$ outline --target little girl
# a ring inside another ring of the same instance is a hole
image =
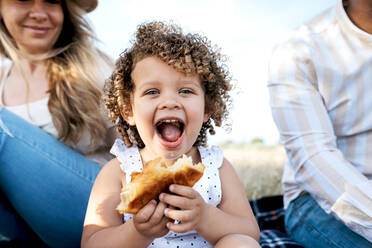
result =
[[[232,166],[223,156],[222,150],[216,147],[206,148],[207,131],[214,135],[213,123],[219,127],[228,114],[227,107],[231,100],[228,93],[231,87],[228,71],[223,67],[221,54],[211,46],[206,38],[196,34],[183,34],[181,29],[177,26],[160,22],[152,22],[139,26],[132,47],[123,52],[116,64],[116,69],[105,85],[105,103],[111,114],[111,118],[116,124],[124,140],[117,140],[110,151],[117,157],[104,166],[97,178],[92,190],[86,214],[82,240],[82,247],[213,247],[258,247],[259,229],[242,186]],[[131,173],[141,171],[144,164],[158,157],[163,157],[170,166],[184,154],[191,156],[194,163],[202,162],[206,167],[203,177],[192,187],[177,185],[171,185],[168,193],[162,193],[159,198],[151,201],[134,216],[128,214],[120,215],[115,209],[119,203],[121,187],[131,181]]]

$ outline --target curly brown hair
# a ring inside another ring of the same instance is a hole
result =
[[[231,101],[229,93],[232,87],[231,78],[224,62],[225,57],[220,52],[217,46],[212,47],[211,43],[207,38],[197,34],[184,34],[179,26],[172,23],[167,23],[156,21],[139,25],[133,41],[131,48],[125,50],[116,62],[116,67],[110,78],[105,83],[104,96],[104,100],[106,107],[110,112],[110,118],[116,125],[123,138],[125,145],[129,147],[134,144],[141,148],[145,146],[135,126],[130,126],[125,120],[121,114],[130,115],[132,110],[131,105],[131,97],[134,90],[134,84],[131,77],[131,74],[137,62],[149,56],[154,56],[171,66],[178,71],[187,74],[192,74],[196,73],[200,78],[205,94],[205,112],[211,115],[209,120],[203,124],[198,137],[194,144],[198,146],[206,146],[207,138],[207,130],[211,135],[215,134],[212,119],[215,126],[221,126],[223,121],[227,118]]]

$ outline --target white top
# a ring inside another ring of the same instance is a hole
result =
[[[288,41],[276,47],[271,58],[269,70],[269,82],[270,100],[273,117],[279,129],[281,142],[285,147],[288,159],[284,169],[283,184],[285,207],[303,191],[309,192],[324,210],[345,223],[348,227],[368,240],[372,241],[372,119],[372,35],[361,30],[350,21],[343,7],[342,0],[336,5],[315,18],[295,32]]]
[[[220,148],[213,146],[209,148],[198,147],[201,157],[202,162],[206,167],[202,178],[192,187],[197,191],[198,191],[204,200],[206,202],[216,207],[220,202],[222,197],[221,184],[219,174],[219,168],[221,167],[223,160],[223,152]],[[163,237],[155,239],[149,247],[161,247],[182,248],[189,247],[208,248],[213,247],[194,230],[184,233],[177,233],[170,231]],[[142,171],[143,165],[138,148],[134,147],[127,148],[121,140],[117,139],[114,144],[110,152],[115,155],[121,163],[120,167],[125,172],[127,181],[130,182],[130,176],[133,171],[139,172]],[[133,215],[125,213],[123,217],[124,222],[132,218]]]
[[[52,118],[48,108],[48,97],[44,98],[40,100],[29,103],[27,108],[27,104],[25,104],[14,106],[4,106],[3,97],[3,91],[6,80],[13,65],[12,61],[4,57],[0,56],[0,107],[3,106],[8,110],[19,116],[28,122],[38,127],[47,133],[53,136],[53,137],[57,137],[58,135],[57,131],[52,121]],[[107,148],[106,151],[92,152],[89,150],[90,140],[90,136],[89,132],[85,129],[83,136],[77,144],[75,150],[82,154],[88,158],[96,162],[101,165],[103,165],[109,161],[112,157],[109,153]]]

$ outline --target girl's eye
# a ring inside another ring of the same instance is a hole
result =
[[[179,92],[182,94],[191,94],[194,92],[190,89],[184,88],[186,89],[181,89]]]
[[[54,4],[60,4],[61,2],[61,0],[46,0],[47,3]]]
[[[158,93],[158,90],[154,89],[152,89],[147,91],[146,90],[145,95],[154,95]]]

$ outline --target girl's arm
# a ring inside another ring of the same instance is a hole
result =
[[[258,242],[260,233],[259,228],[245,193],[244,188],[238,176],[229,161],[225,159],[219,171],[221,181],[222,193],[222,200],[216,209],[214,206],[208,204],[205,212],[204,220],[202,220],[198,231],[206,240],[212,244],[214,244],[221,238],[227,234],[235,233],[248,235],[253,238]]]
[[[220,239],[228,234],[242,234],[247,235],[253,238],[257,241],[259,240],[259,228],[247,199],[242,185],[235,171],[230,163],[225,159],[219,171],[222,190],[222,199],[218,207],[205,203],[199,193],[190,187],[175,185],[171,185],[170,190],[174,195],[162,193],[160,199],[165,203],[181,209],[166,209],[166,216],[172,219],[181,220],[183,224],[178,224],[168,223],[168,228],[173,231],[178,232],[185,232],[194,229],[211,244],[215,245]]]
[[[83,247],[147,247],[157,235],[165,235],[168,230],[164,230],[167,219],[163,218],[163,214],[165,206],[164,204],[157,204],[151,201],[132,219],[123,224],[123,216],[119,214],[116,208],[120,201],[120,193],[122,186],[122,180],[126,181],[124,174],[120,168],[120,163],[116,158],[105,165],[97,177],[91,192],[84,223],[81,245]],[[163,223],[164,229],[161,225]]]

